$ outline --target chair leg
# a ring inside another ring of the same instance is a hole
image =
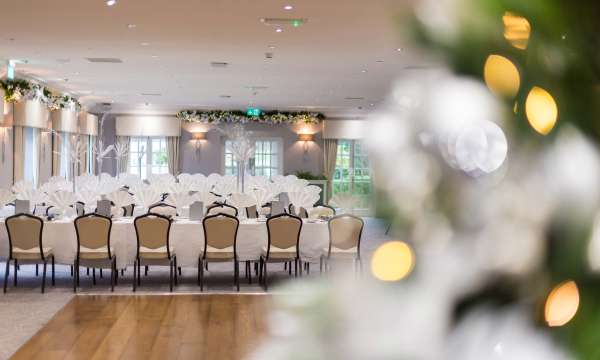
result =
[[[181,269],[177,264],[177,258],[175,254],[173,259],[174,263],[174,271],[175,269],[174,277],[174,281],[175,285],[178,285],[178,271],[176,271]]]
[[[265,291],[268,291],[268,283],[267,266],[267,262],[266,260],[263,264],[264,267],[263,274],[264,287]]]
[[[90,275],[90,271],[88,270],[90,270],[88,266],[86,269],[86,273],[88,277]]]
[[[148,275],[149,266],[147,264],[145,267],[145,276],[149,276]]]
[[[14,277],[13,284],[16,288],[17,284],[17,276],[18,264],[18,260],[15,259],[14,262]]]
[[[236,259],[234,262],[235,270],[234,274],[235,276],[235,282],[237,289],[238,293],[240,289],[239,274],[239,263]]]
[[[137,276],[138,286],[141,286],[141,263],[138,259],[137,268]]]
[[[74,275],[74,267],[72,264],[70,267],[70,273],[73,278]]]
[[[294,262],[295,277],[299,276],[298,275],[298,259],[295,259]]]
[[[247,267],[249,271],[248,272],[248,283],[251,284],[252,282],[252,275],[251,262],[247,262]]]
[[[38,264],[35,264],[35,276],[38,277],[39,275],[39,271]]]
[[[111,270],[111,292],[114,292],[114,287],[116,280],[116,263],[114,258],[113,258]]]
[[[199,277],[201,292],[203,291],[204,283],[204,261],[201,259],[199,259]]]
[[[125,269],[121,269],[121,276],[124,276]]]
[[[75,269],[75,273],[74,275],[77,279],[77,285],[79,288],[80,284],[80,271],[79,262],[77,259],[77,264]]]
[[[96,285],[96,273],[95,268],[92,268],[92,275],[93,281],[93,285]]]
[[[173,261],[172,259],[170,262],[170,292],[174,291],[173,290],[173,270],[174,266]]]
[[[288,273],[291,277],[292,273],[292,269],[291,262],[285,262],[284,265],[284,269],[285,271],[285,266],[289,267],[288,268]]]
[[[320,274],[322,274],[323,270],[323,256],[320,257],[320,261],[319,265],[321,266],[319,266]]]
[[[259,264],[255,262],[254,265],[255,272],[255,276],[258,276],[259,272]]]
[[[4,279],[3,290],[5,294],[7,291],[7,284],[9,275],[10,267],[10,259],[7,259],[6,262],[5,272]]]
[[[133,292],[137,291],[136,290],[136,282],[137,264],[137,258],[134,262],[133,271]]]
[[[99,270],[100,274],[100,278],[103,278],[103,270],[101,267]]]
[[[287,270],[288,264],[288,262],[284,262],[284,271]]]
[[[180,267],[178,267],[178,273],[180,277],[182,274],[182,268]]]
[[[45,291],[46,273],[47,261],[44,261],[43,266],[42,283],[42,288],[41,292],[44,293]]]
[[[52,261],[51,265],[52,275],[52,286],[55,286],[55,259],[53,254],[52,256]]]
[[[304,263],[306,264],[306,274],[309,275],[310,273],[310,263],[308,262]]]
[[[73,290],[75,294],[77,290],[77,278],[74,274],[72,271],[73,274]],[[73,272],[73,270],[74,266],[76,269],[77,265],[77,259],[75,259],[75,265],[72,265],[71,268]]]

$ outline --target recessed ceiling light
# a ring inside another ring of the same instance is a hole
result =
[[[276,32],[279,33],[283,32],[283,29],[282,28],[278,28],[277,27]]]
[[[135,24],[128,24],[127,27],[129,29],[133,29],[137,27],[137,25]]]
[[[112,6],[116,4],[118,2],[115,0],[107,0],[106,3],[107,6]]]
[[[396,50],[397,52],[401,52],[404,50],[401,48],[397,48]]]
[[[270,46],[267,47],[272,50],[276,48],[274,45],[270,45]]]
[[[159,58],[159,56],[157,55],[153,55],[150,57],[155,58]]]
[[[382,60],[378,60],[375,62],[379,63],[383,63],[386,61]]]
[[[143,42],[139,44],[142,46],[148,46],[151,44],[147,42]]]
[[[365,69],[364,69],[360,72],[365,73],[369,72]]]
[[[293,6],[291,5],[286,5],[285,7],[284,5],[284,10],[288,10],[288,11],[293,9]]]

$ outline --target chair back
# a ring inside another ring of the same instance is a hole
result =
[[[292,204],[290,204],[288,208],[289,213],[295,215],[299,216],[301,218],[308,218],[308,213],[306,209],[302,207],[301,206],[298,212],[296,212],[295,206]]]
[[[205,215],[209,216],[219,214],[225,214],[237,217],[238,213],[237,209],[235,207],[225,204],[221,204],[217,205],[213,205],[207,209],[207,214]]]
[[[276,216],[271,217],[267,220],[268,238],[268,243],[267,258],[269,254],[271,246],[281,249],[287,249],[294,246],[298,249],[300,234],[302,226],[302,219],[296,216],[288,214],[281,214]]]
[[[227,214],[218,214],[210,216],[204,218],[203,223],[205,242],[205,254],[208,247],[219,249],[224,249],[229,247],[233,247],[235,253],[235,249],[238,227],[239,229],[239,221],[237,218]]]
[[[173,217],[177,216],[177,210],[174,206],[162,203],[161,203],[154,205],[149,208],[148,213],[156,214],[168,217]]]
[[[6,218],[5,223],[7,230],[9,242],[10,259],[12,256],[13,248],[18,248],[22,250],[30,250],[36,248],[40,249],[40,252],[43,260],[42,241],[43,221],[41,218],[31,215],[22,213]]]
[[[138,252],[141,247],[152,249],[157,249],[166,246],[169,253],[169,235],[171,224],[171,220],[167,217],[159,214],[149,213],[135,218],[134,223],[138,245]]]
[[[131,204],[129,205],[123,206],[123,212],[125,217],[131,217],[133,216],[135,204]]]
[[[329,220],[328,227],[329,225],[329,235],[330,241],[329,252],[333,246],[334,247],[339,249],[346,250],[356,247],[359,249],[362,232],[364,225],[364,223],[362,219],[354,215],[344,214],[335,217]]]
[[[245,208],[246,214],[248,219],[258,218],[258,213],[256,205],[252,205],[254,206],[247,207]]]
[[[317,206],[312,209],[309,214],[310,219],[311,218],[317,218],[325,216],[326,217],[332,217],[336,215],[335,209],[331,207],[323,205],[321,206]]]
[[[112,220],[107,217],[95,214],[88,214],[76,218],[74,222],[77,236],[78,246],[78,254],[81,247],[92,249],[97,249],[105,247],[108,248],[109,258],[110,256],[110,237],[112,225]]]

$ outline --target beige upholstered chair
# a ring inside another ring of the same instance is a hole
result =
[[[321,259],[321,271],[323,267],[323,261],[327,265],[331,259],[349,260],[353,260],[358,266],[362,268],[362,264],[360,256],[360,244],[364,223],[361,218],[347,214],[343,214],[335,217],[329,220],[329,236],[330,240],[329,247],[322,250],[326,253]]]
[[[261,258],[261,273],[265,291],[268,287],[267,280],[267,264],[271,262],[277,262],[290,263],[290,273],[291,271],[291,262],[295,262],[296,276],[297,276],[299,262],[299,241],[302,224],[302,219],[296,216],[288,214],[281,214],[272,217],[267,220],[268,238],[268,245],[263,250]]]
[[[299,211],[296,211],[294,205],[290,204],[288,208],[288,212],[293,215],[298,216],[301,218],[308,218],[308,213],[306,209],[302,207],[300,207]]]
[[[170,267],[170,290],[172,291],[174,281],[177,285],[177,270],[174,275],[173,273],[177,268],[177,261],[174,248],[170,247],[169,237],[171,221],[168,217],[157,214],[149,213],[138,217],[134,221],[134,226],[136,231],[137,241],[137,253],[134,265],[134,274],[133,291],[136,291],[136,279],[137,285],[141,285],[141,266],[160,265]]]
[[[258,213],[256,204],[252,206],[248,207],[245,208],[247,218],[249,219],[253,219],[258,218]]]
[[[149,208],[148,213],[156,214],[172,218],[177,216],[177,209],[173,206],[167,204],[161,203],[153,205]]]
[[[27,214],[18,214],[13,216],[6,218],[5,223],[7,229],[9,242],[9,256],[6,261],[6,265],[4,281],[4,292],[6,292],[10,266],[10,261],[14,262],[14,286],[17,287],[17,273],[19,266],[29,264],[43,264],[42,286],[41,290],[44,294],[45,288],[47,261],[51,259],[52,273],[52,285],[55,285],[55,262],[52,248],[43,246],[42,238],[43,228],[43,221],[41,218]]]
[[[323,205],[319,206],[317,206],[312,209],[309,213],[309,218],[314,219],[316,219],[322,217],[332,217],[336,215],[335,209],[329,206]]]
[[[114,286],[117,280],[116,258],[114,250],[111,246],[110,241],[112,222],[110,218],[95,214],[87,214],[79,217],[75,219],[74,223],[78,241],[77,254],[74,265],[75,269],[73,283],[74,292],[76,292],[79,281],[79,266],[84,266],[89,268],[93,268],[93,284],[95,285],[96,281],[95,272],[96,267],[101,270],[106,268],[111,270],[111,291],[114,291]]]
[[[238,213],[237,209],[235,207],[225,204],[216,204],[218,205],[213,205],[208,208],[207,211],[206,216],[216,215],[217,214],[225,214],[237,217]]]
[[[234,282],[239,292],[239,265],[236,248],[236,241],[239,224],[239,220],[235,217],[227,214],[217,214],[208,216],[203,219],[203,224],[205,243],[204,250],[199,259],[198,279],[202,292],[204,284],[204,264],[210,262],[227,262],[232,261],[234,265]]]

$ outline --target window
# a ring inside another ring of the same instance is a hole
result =
[[[147,179],[151,174],[165,174],[169,172],[168,165],[167,146],[167,142],[165,138],[132,138],[130,139],[129,152],[129,161],[128,172],[139,176],[143,179]]]
[[[250,174],[265,176],[269,178],[282,173],[282,167],[283,163],[281,158],[282,152],[282,143],[280,139],[270,139],[263,138],[259,139],[255,139],[254,142],[255,148],[253,156],[248,160],[248,170]],[[224,169],[225,175],[237,175],[237,163],[234,158],[231,148],[232,142],[227,140],[225,144]]]
[[[369,201],[371,193],[371,175],[367,153],[363,144],[357,140],[339,140],[336,161],[336,167],[333,180],[333,186],[332,193],[351,193],[357,196],[360,200],[358,207],[364,209],[369,208]]]
[[[23,147],[24,159],[23,157],[24,165],[24,180],[32,183],[36,185],[38,184],[38,168],[39,162],[38,151],[40,138],[39,140],[40,129],[25,127],[23,129],[24,149]]]

